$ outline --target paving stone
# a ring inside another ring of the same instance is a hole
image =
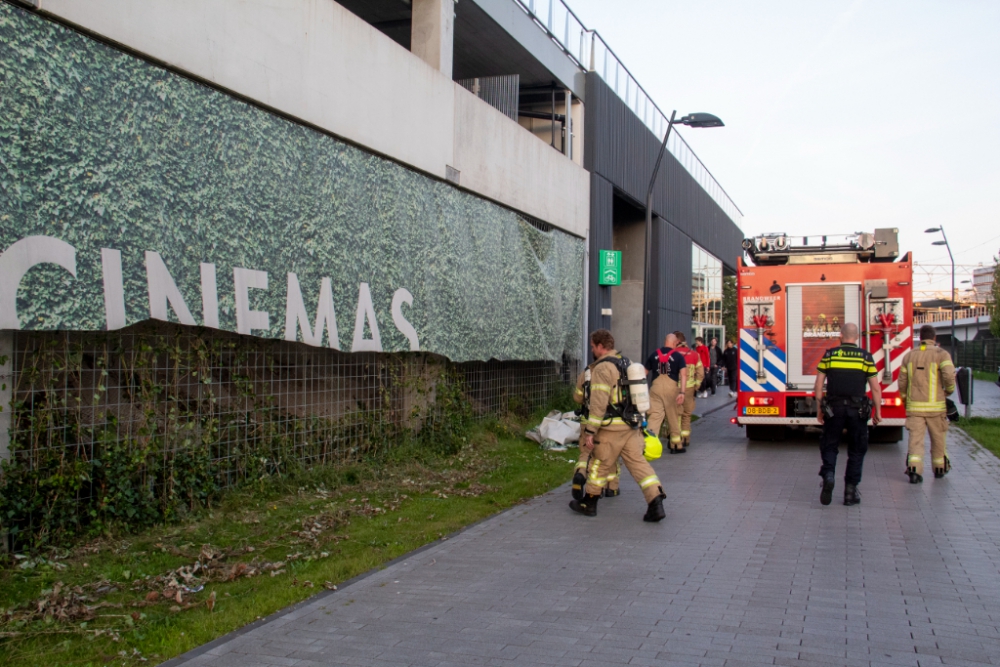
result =
[[[171,663],[202,667],[358,665],[440,667],[451,665],[523,665],[703,667],[773,664],[794,667],[1000,664],[1000,463],[955,429],[948,436],[954,469],[948,477],[911,486],[902,472],[906,443],[872,445],[865,464],[861,506],[819,505],[818,448],[815,440],[793,439],[780,443],[746,443],[742,431],[728,424],[728,409],[695,422],[693,447],[684,457],[665,457],[653,464],[667,490],[667,520],[655,525],[640,521],[645,505],[633,480],[624,477],[621,497],[601,501],[596,519],[575,516],[567,509],[567,487],[533,500],[400,561],[340,591],[248,632],[232,634],[210,650],[195,651]],[[348,607],[335,603],[345,593],[356,602]],[[989,389],[977,386],[977,402]]]

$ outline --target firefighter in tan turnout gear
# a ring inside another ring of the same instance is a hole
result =
[[[645,364],[648,374],[651,379],[650,394],[650,409],[648,415],[648,428],[653,435],[658,436],[665,419],[669,429],[669,451],[673,453],[682,449],[681,416],[685,399],[684,387],[687,383],[688,370],[683,355],[676,349],[678,341],[676,334],[671,333],[666,336],[664,346],[656,350],[650,355]]]
[[[626,361],[614,350],[614,338],[608,330],[600,329],[590,335],[590,346],[596,361],[591,365],[591,379],[587,404],[587,417],[582,420],[583,431],[580,442],[580,449],[589,453],[584,498],[570,501],[570,508],[586,516],[595,516],[599,498],[611,479],[616,477],[616,463],[619,457],[640,487],[648,506],[644,521],[656,522],[665,518],[662,500],[666,497],[656,474],[643,455],[644,439],[638,423],[634,423],[628,410],[631,402],[622,394],[627,391],[624,385]]]
[[[573,498],[579,500],[583,499],[586,482],[587,466],[591,453],[580,446],[578,458],[571,483]],[[576,386],[572,399],[583,407],[577,410],[577,414],[584,416],[586,412],[586,381],[592,370],[595,362],[588,365],[585,370],[578,375]],[[616,471],[614,476],[609,480],[602,493],[603,497],[615,497],[620,495],[619,485],[621,466],[620,459],[616,464]]]
[[[682,447],[677,451],[683,453],[690,443],[692,414],[696,406],[696,393],[705,377],[705,367],[698,352],[686,345],[686,336],[681,332],[676,330],[674,334],[678,340],[678,349],[684,357],[687,364],[688,376],[687,385],[684,391],[685,397],[681,419],[681,427]]]
[[[906,353],[902,360],[898,378],[899,392],[906,402],[906,427],[909,431],[909,439],[906,471],[913,485],[923,481],[923,464],[925,433],[930,433],[932,466],[935,478],[942,478],[951,469],[946,447],[946,436],[948,427],[946,397],[955,391],[955,368],[949,354],[936,345],[936,333],[932,325],[923,325],[920,330],[920,346]]]

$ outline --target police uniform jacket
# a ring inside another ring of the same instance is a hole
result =
[[[622,403],[621,390],[619,386],[620,374],[615,363],[604,359],[620,358],[620,354],[613,350],[590,365],[591,371],[590,397],[588,407],[588,416],[581,421],[584,431],[590,434],[596,434],[603,429],[615,431],[631,430],[630,426],[617,416],[607,416],[609,405]]]
[[[946,397],[955,391],[955,368],[950,356],[946,351],[929,341],[921,341],[918,349],[913,349],[904,355],[898,378],[899,393],[905,398],[907,414],[942,413],[946,412]]]
[[[839,346],[826,350],[816,369],[827,377],[826,395],[832,399],[859,399],[865,396],[868,379],[878,374],[873,357],[870,352],[852,343],[844,343]]]

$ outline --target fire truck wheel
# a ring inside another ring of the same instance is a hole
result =
[[[779,425],[771,425],[749,424],[746,427],[746,435],[749,441],[781,441],[785,440],[786,434],[786,427]]]
[[[869,442],[874,443],[897,443],[903,439],[903,427],[899,426],[882,426],[873,428],[870,432],[869,437]]]

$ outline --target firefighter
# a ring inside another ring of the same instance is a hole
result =
[[[648,427],[651,433],[658,436],[665,417],[669,428],[669,451],[673,453],[683,447],[680,420],[680,413],[683,409],[685,397],[683,388],[687,385],[687,368],[683,355],[676,350],[677,338],[672,332],[666,336],[664,346],[653,352],[645,362],[648,377],[650,377],[650,409],[648,415]]]
[[[586,483],[586,471],[591,452],[585,451],[583,447],[579,447],[578,458],[571,483],[572,495],[574,499],[581,500],[584,495],[584,487]],[[573,398],[576,403],[582,405],[576,412],[581,416],[581,420],[585,419],[588,415],[586,411],[587,403],[585,380],[588,370],[592,370],[594,363],[587,365],[587,370],[579,374],[577,380]],[[616,475],[609,481],[603,492],[603,497],[615,497],[620,495],[619,482],[621,465],[619,460],[616,465]]]
[[[949,354],[936,345],[936,331],[932,325],[923,325],[920,330],[920,347],[904,354],[898,377],[899,392],[906,402],[906,427],[909,432],[909,439],[906,469],[911,484],[921,483],[923,479],[924,432],[930,433],[932,464],[935,478],[943,478],[951,467],[946,448],[946,436],[948,428],[945,397],[955,391],[955,368]]]
[[[596,516],[598,499],[611,479],[616,477],[615,468],[619,456],[640,487],[648,506],[643,521],[656,522],[666,518],[662,502],[665,496],[659,480],[652,468],[643,456],[644,442],[641,429],[634,428],[621,417],[628,406],[628,400],[623,394],[622,375],[615,359],[621,359],[614,347],[614,338],[608,330],[600,329],[590,335],[591,350],[596,360],[592,366],[587,409],[588,417],[582,421],[583,430],[579,447],[591,454],[587,469],[587,480],[583,499],[570,501],[570,509],[586,516]]]
[[[857,488],[861,480],[863,463],[868,446],[868,421],[870,417],[876,426],[881,420],[881,390],[878,380],[878,373],[871,353],[858,347],[859,330],[855,323],[846,323],[840,328],[841,345],[826,350],[817,367],[817,376],[814,391],[818,407],[817,418],[823,429],[820,444],[822,465],[819,473],[823,480],[820,500],[823,505],[830,505],[835,482],[835,470],[840,437],[846,427],[849,440],[848,449],[848,460],[845,472],[844,506],[859,504],[861,498]],[[871,388],[872,398],[866,396],[865,384]],[[826,394],[824,398],[824,383],[827,379]]]
[[[705,376],[705,368],[697,351],[687,347],[685,335],[678,330],[673,333],[678,338],[678,350],[684,356],[688,371],[687,384],[684,391],[685,397],[681,419],[681,426],[682,448],[675,451],[683,453],[690,444],[692,414],[696,406],[696,394]]]

